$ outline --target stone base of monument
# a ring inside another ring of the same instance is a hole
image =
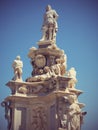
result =
[[[64,128],[60,128],[61,124],[61,119],[63,114],[64,108],[68,106],[67,96],[77,94],[75,95],[79,95],[83,92],[81,90],[73,89],[73,90],[69,88],[69,83],[71,79],[72,78],[61,77],[63,76],[58,76],[56,77],[47,79],[47,80],[36,82],[19,82],[11,80],[6,85],[11,89],[12,95],[7,97],[4,102],[5,103],[7,103],[8,108],[9,106],[10,115],[9,119],[10,123],[9,124],[11,129],[14,130],[57,130],[62,129]],[[77,102],[77,103],[81,108],[84,107],[84,104]],[[63,110],[62,111],[62,112],[59,111]]]

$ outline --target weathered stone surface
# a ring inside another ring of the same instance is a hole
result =
[[[22,73],[23,63],[20,58],[20,56],[17,56],[15,60],[13,62],[12,66],[14,70],[14,75],[13,80],[16,81],[22,81]]]
[[[45,11],[44,18],[42,28],[42,30],[43,34],[41,39],[39,40],[42,41],[47,40],[51,40],[56,42],[56,34],[58,30],[58,23],[57,25],[58,14],[57,13],[54,9],[53,10],[49,4],[46,8],[46,13]]]
[[[67,57],[63,50],[57,47],[56,42],[56,33],[58,28],[57,23],[57,19],[58,15],[55,10],[54,10],[48,5],[46,9],[45,17],[44,22],[42,27],[43,33],[42,39],[38,42],[38,48],[32,47],[30,49],[28,55],[31,61],[30,61],[33,69],[32,72],[31,77],[27,77],[25,81],[22,80],[22,70],[23,64],[21,60],[20,62],[20,57],[18,56],[12,65],[14,70],[14,78],[7,83],[6,85],[10,88],[11,92],[11,95],[6,98],[5,99],[1,104],[5,109],[5,117],[7,120],[8,126],[8,130],[80,130],[83,122],[83,119],[86,114],[86,112],[82,111],[82,108],[86,105],[78,101],[78,96],[84,92],[75,88],[77,81],[75,68],[73,67],[69,70],[67,70]]]

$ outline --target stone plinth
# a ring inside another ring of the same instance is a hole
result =
[[[70,94],[63,91],[61,91],[57,90],[59,91],[54,91],[51,93],[47,95],[43,96],[34,95],[30,96],[24,95],[18,93],[8,97],[5,100],[5,102],[9,102],[11,103],[9,107],[11,122],[10,121],[11,129],[14,130],[36,130],[34,129],[41,130],[56,130],[58,129],[59,121],[58,104],[59,98],[62,98],[60,97]]]
[[[31,82],[22,82],[12,81],[14,80],[9,81],[6,85],[11,89],[12,95],[24,94],[28,96],[31,95],[29,96],[37,94],[38,95],[44,95],[42,94],[46,95],[50,93],[50,92],[57,91],[66,91],[67,86],[68,88],[68,83],[71,79],[72,78],[60,77],[62,76],[58,76],[56,77],[52,77],[42,81],[32,82],[32,81],[32,77],[31,77],[27,79],[31,81]]]
[[[75,94],[78,96],[83,92],[80,90],[74,89],[70,89],[69,87],[69,83],[71,79],[72,78],[61,77],[63,76],[56,76],[58,77],[53,77],[43,81],[35,82],[19,82],[11,80],[6,85],[11,89],[12,95],[6,98],[4,102],[2,103],[5,105],[7,103],[9,113],[11,113],[8,116],[10,120],[9,119],[9,123],[8,127],[12,130],[44,130],[57,130],[61,128],[61,122],[63,115],[65,112],[64,110],[67,105],[68,105],[67,100],[69,100],[63,97],[67,97]],[[80,108],[84,107],[84,104],[77,102],[77,103]]]

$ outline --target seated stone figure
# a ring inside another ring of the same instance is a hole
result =
[[[64,76],[65,72],[66,72],[66,68],[64,59],[62,59],[58,58],[57,60],[56,58],[56,64],[52,65],[51,68],[52,73],[56,76]]]
[[[60,59],[56,59],[56,64],[52,65],[51,68],[51,72],[52,72],[54,76],[60,76],[61,74],[60,67],[61,63],[60,65]]]
[[[45,79],[51,78],[52,74],[53,75],[49,67],[47,66],[44,67],[44,72],[46,73],[39,75],[38,75],[31,77],[26,80],[28,82],[33,82],[47,80]]]
[[[22,80],[22,73],[23,63],[20,59],[20,56],[17,56],[12,65],[12,66],[14,70],[14,76],[13,80]]]

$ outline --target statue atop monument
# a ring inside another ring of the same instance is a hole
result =
[[[76,82],[77,84],[76,71],[74,67],[72,67],[68,72],[68,77],[71,78],[70,83],[69,87],[70,85],[70,88],[75,88]]]
[[[49,4],[46,8],[46,13],[45,11],[44,19],[42,27],[43,35],[40,41],[49,40],[54,40],[55,42],[56,38],[56,34],[58,30],[58,24],[57,23],[58,15],[56,11],[52,9],[50,5]]]
[[[14,76],[13,80],[16,80],[14,81],[18,80],[22,80],[22,74],[23,62],[21,60],[20,56],[17,56],[15,60],[13,62],[12,66],[14,70]]]

